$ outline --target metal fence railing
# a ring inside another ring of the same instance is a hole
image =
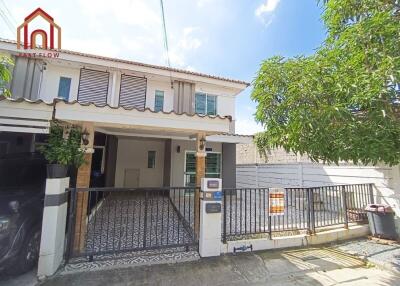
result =
[[[313,234],[317,228],[335,225],[343,225],[347,228],[349,222],[364,222],[367,218],[364,209],[367,204],[373,203],[373,184],[357,184],[353,185],[341,185],[305,188],[284,188],[285,195],[284,200],[285,207],[282,215],[274,216],[270,216],[269,211],[269,197],[270,189],[266,188],[245,188],[223,189],[223,200],[222,239],[223,241],[239,239],[258,234],[268,234],[272,237],[272,233],[281,232],[285,232],[289,235],[297,231],[306,231]]]
[[[75,257],[84,257],[90,260],[108,259],[112,256],[117,256],[127,252],[167,248],[190,247],[197,247],[197,239],[194,233],[194,196],[195,188],[140,188],[136,189],[122,188],[101,188],[69,189],[70,195],[70,204],[68,230],[68,242],[67,259]]]

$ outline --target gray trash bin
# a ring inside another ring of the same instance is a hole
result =
[[[396,240],[398,236],[395,229],[394,216],[394,212],[390,206],[382,204],[369,204],[365,209],[367,213],[370,229],[373,236],[381,238],[388,239]]]

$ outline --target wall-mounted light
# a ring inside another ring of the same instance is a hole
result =
[[[82,134],[82,142],[84,146],[85,144],[85,146],[89,144],[89,134],[90,136],[89,132],[85,129],[83,133]]]
[[[205,146],[206,139],[203,137],[201,139],[200,137],[199,143],[199,147],[200,151],[203,151]]]
[[[181,147],[179,144],[176,149],[176,152],[179,153],[180,153],[181,149]]]

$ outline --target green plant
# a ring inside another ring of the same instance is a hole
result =
[[[282,146],[285,150],[306,154],[313,160],[337,164],[340,160],[366,164],[375,164],[382,162],[392,165],[400,164],[400,6],[398,1],[382,0],[330,0],[320,2],[323,6],[322,18],[327,28],[327,37],[324,43],[313,55],[296,57],[287,59],[277,56],[268,59],[263,62],[255,80],[251,98],[258,104],[255,116],[257,121],[264,125],[265,131],[256,135],[255,142],[260,150]]]
[[[10,91],[7,87],[9,82],[10,82],[12,73],[11,74],[11,69],[14,64],[13,60],[7,55],[3,54],[0,54],[0,95],[7,96],[5,97],[10,97],[11,95]]]
[[[40,152],[42,152],[49,163],[58,164],[69,166],[73,166],[78,168],[85,163],[84,158],[85,151],[81,147],[81,128],[73,126],[68,128],[64,128],[63,126],[57,124],[53,124],[50,129],[48,143],[40,148]]]

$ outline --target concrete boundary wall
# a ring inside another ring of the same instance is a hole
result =
[[[279,237],[271,239],[265,238],[243,240],[229,241],[225,244],[221,243],[221,253],[234,253],[234,248],[244,247],[248,247],[251,245],[253,251],[274,249],[278,249],[298,247],[303,247],[324,244],[343,240],[347,240],[366,236],[370,233],[368,225],[354,225],[349,227],[349,229],[339,228],[341,229],[335,229],[319,232],[314,235],[298,235],[283,237]]]

